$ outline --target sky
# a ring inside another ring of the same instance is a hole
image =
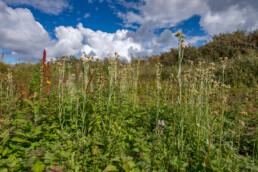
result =
[[[158,55],[171,49],[177,47],[177,39],[174,35],[177,31],[182,31],[185,35],[186,44],[190,44],[198,47],[211,39],[214,34],[225,33],[230,33],[239,29],[248,31],[252,31],[258,28],[258,0],[140,0],[0,0],[0,55],[5,52],[5,57],[4,61],[11,64],[21,62],[38,62],[42,57],[43,50],[46,49],[48,59],[65,55],[73,55],[80,57],[84,51],[88,55],[103,59],[109,55],[113,55],[116,52],[124,59],[130,60],[131,57],[144,57],[154,55]]]

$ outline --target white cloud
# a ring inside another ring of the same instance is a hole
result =
[[[84,18],[89,18],[90,17],[90,13],[85,13]]]
[[[41,11],[48,14],[58,15],[59,14],[64,10],[69,7],[67,0],[2,0],[5,2],[10,5],[25,5],[32,6],[32,7]]]
[[[113,55],[116,52],[125,59],[130,60],[131,56],[137,57],[139,55],[143,56],[157,54],[161,52],[167,51],[172,47],[177,47],[177,41],[172,32],[167,29],[158,35],[149,30],[148,27],[153,25],[153,23],[145,24],[135,32],[127,30],[118,30],[114,33],[110,33],[99,31],[94,31],[88,28],[86,28],[80,23],[76,28],[60,26],[55,28],[55,33],[56,39],[52,41],[47,32],[42,26],[42,25],[35,20],[30,10],[19,8],[14,9],[6,6],[3,2],[0,1],[0,47],[8,51],[10,55],[16,56],[25,61],[37,61],[42,58],[42,52],[44,48],[46,48],[48,57],[59,57],[63,55],[78,55],[85,51],[87,54],[102,58],[103,59],[109,54]]]
[[[81,33],[78,29],[71,27],[67,27],[61,26],[55,28],[55,34],[58,40],[54,42],[56,43],[55,44],[46,48],[47,52],[48,52],[48,56],[53,57],[59,57],[63,55],[73,55],[77,54],[82,47],[83,45],[82,46],[83,37]]]
[[[257,29],[258,23],[256,19],[258,15],[254,5],[235,5],[229,0],[223,9],[213,6],[210,0],[183,1],[167,0],[143,0],[138,5],[131,3],[128,9],[129,12],[124,14],[120,12],[120,17],[124,17],[124,20],[128,26],[136,24],[140,24],[136,31],[132,31],[124,29],[111,33],[99,31],[94,31],[79,24],[75,27],[69,27],[60,26],[55,28],[55,32],[56,40],[50,38],[47,32],[40,23],[36,21],[30,10],[22,8],[10,8],[5,3],[0,0],[0,47],[8,51],[9,55],[16,56],[23,60],[37,61],[42,58],[42,51],[46,47],[48,57],[59,57],[63,55],[78,55],[84,51],[88,54],[98,57],[103,58],[109,54],[113,55],[116,51],[124,58],[129,60],[132,54],[135,58],[139,55],[143,56],[157,54],[168,50],[173,47],[177,48],[177,40],[174,36],[174,33],[167,28],[176,25],[182,21],[187,19],[193,15],[199,14],[201,17],[200,25],[210,34],[214,34],[227,31],[231,32],[237,29],[248,29],[250,30]],[[201,40],[206,40],[210,37],[204,36],[193,36],[195,37],[186,36],[186,43],[194,44]],[[158,29],[166,27],[161,33],[157,33]],[[129,10],[131,8],[140,11],[134,12]],[[85,17],[90,16],[86,12]]]
[[[19,56],[21,58],[28,60],[33,59],[33,57],[41,55],[41,51],[47,46],[52,43],[51,42],[48,34],[41,24],[36,21],[35,20],[31,12],[27,9],[18,8],[14,9],[6,6],[6,4],[0,1],[0,47],[1,47],[10,51],[10,54]]]
[[[208,11],[201,19],[200,24],[208,33],[212,34],[216,34],[224,32],[232,32],[238,29],[245,29],[250,31],[258,28],[258,22],[257,18],[258,14],[257,10],[254,9],[250,7],[243,8],[239,9],[240,8],[236,5],[232,6],[230,6],[227,10],[219,12],[214,12]]]
[[[92,53],[93,54],[98,57],[103,58],[107,56],[107,54],[111,54],[112,55],[116,52],[122,57],[127,59],[128,61],[130,58],[130,51],[142,51],[142,48],[140,44],[133,41],[133,39],[127,36],[128,30],[118,30],[114,33],[108,33],[100,31],[96,31],[96,32],[90,29],[86,28],[85,29],[81,23],[77,26],[82,35],[83,35],[85,44],[81,50],[81,52],[85,52],[84,51],[88,54]]]
[[[132,5],[131,1],[129,7],[130,5],[131,10],[127,10],[126,13],[119,11],[117,12],[117,16],[123,19],[125,26],[132,27],[136,24],[145,25],[151,23],[149,29],[167,28],[175,26],[184,21],[195,15],[199,15],[201,18],[200,24],[208,34],[216,34],[222,32],[231,32],[237,29],[255,30],[258,26],[258,22],[257,18],[258,14],[257,7],[258,9],[258,1],[256,0],[189,0],[142,0],[139,2]],[[127,5],[126,1],[122,0],[118,0],[118,3],[126,7]]]
[[[189,18],[193,16],[193,15],[200,14],[204,13],[207,8],[207,3],[206,3],[202,0],[183,0],[185,1],[179,0],[142,0],[139,5],[135,7],[138,12],[138,13],[131,11],[128,12],[123,15],[119,14],[124,20],[125,23],[132,23],[143,24],[151,22],[156,24],[153,26],[156,28],[170,27],[174,26],[180,22]]]

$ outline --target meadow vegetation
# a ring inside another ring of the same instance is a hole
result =
[[[173,49],[169,52],[156,56],[140,59],[134,59],[129,63],[121,61],[118,54],[108,57],[103,61],[83,54],[83,58],[63,57],[49,63],[45,61],[45,53],[41,62],[37,64],[26,63],[11,65],[0,62],[0,171],[49,171],[53,172],[70,171],[124,171],[128,172],[149,171],[258,171],[258,152],[257,85],[258,67],[257,63],[258,31],[248,33],[238,31],[231,34],[225,34],[215,35],[211,41],[198,48],[184,45],[184,39],[182,33],[178,33],[178,49]]]

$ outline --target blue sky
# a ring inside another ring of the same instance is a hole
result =
[[[221,33],[230,32],[240,29],[251,31],[258,28],[258,22],[256,19],[258,15],[258,0],[215,0],[170,0],[68,0],[0,0],[0,53],[5,53],[5,62],[9,63],[24,62],[37,62],[41,58],[44,47],[46,49],[48,58],[55,57],[59,57],[63,55],[75,55],[79,57],[83,52],[96,57],[104,58],[109,54],[113,54],[116,52],[126,59],[132,57],[157,55],[177,46],[177,41],[174,35],[176,32],[181,31],[186,35],[185,39],[187,44],[198,46],[203,44],[205,40],[209,41],[212,35]]]

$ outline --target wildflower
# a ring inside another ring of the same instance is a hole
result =
[[[164,120],[158,120],[158,125],[165,126],[165,124]]]
[[[51,84],[51,82],[49,81],[47,81],[47,84]]]

